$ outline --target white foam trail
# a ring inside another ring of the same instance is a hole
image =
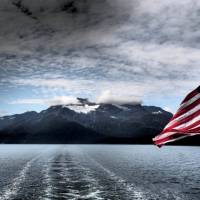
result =
[[[19,173],[17,177],[12,180],[12,184],[5,188],[4,191],[4,192],[0,198],[0,200],[9,200],[14,199],[14,198],[18,193],[18,192],[20,189],[20,185],[25,181],[27,174],[27,173],[29,170],[33,162],[38,159],[38,156],[34,158],[27,162],[25,166],[23,168]]]
[[[40,197],[39,199],[44,200],[50,200],[50,198],[48,197],[52,196],[52,185],[51,181],[52,183],[51,176],[49,175],[50,169],[50,165],[48,164],[52,162],[52,157],[51,160],[50,158],[44,166],[44,171],[43,169],[44,174],[44,178],[46,186],[44,193],[44,197]]]
[[[113,179],[117,186],[118,184],[119,186],[124,188],[128,193],[129,195],[130,193],[132,199],[133,198],[136,200],[146,200],[147,198],[145,196],[144,192],[139,188],[132,184],[127,183],[125,180],[118,176],[114,173],[108,169],[106,168],[98,162],[92,158],[87,155],[88,159],[89,159],[97,166],[105,172],[106,172],[111,179]]]
[[[79,173],[81,174],[81,179],[78,178],[77,180],[70,180],[71,183],[81,182],[82,180],[86,183],[83,184],[89,184],[88,186],[89,188],[87,192],[87,194],[81,194],[81,191],[75,188],[68,190],[71,192],[66,195],[74,197],[76,199],[89,199],[91,198],[95,200],[103,200],[103,198],[101,196],[102,191],[101,190],[102,188],[94,177],[93,177],[90,169],[82,166],[79,160],[75,159],[75,158],[74,154],[73,157],[71,157],[70,161],[72,165],[70,168],[68,166],[67,173],[68,171],[68,174],[70,169],[75,170]],[[70,175],[74,176],[77,174],[72,174]]]

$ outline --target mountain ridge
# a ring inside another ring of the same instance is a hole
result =
[[[152,144],[152,138],[161,132],[172,116],[172,114],[159,107],[153,106],[149,106],[138,104],[133,105],[127,104],[120,104],[102,103],[98,104],[94,102],[91,102],[86,99],[79,98],[78,102],[61,105],[55,105],[51,106],[47,109],[40,112],[30,111],[20,114],[5,116],[0,118],[0,143],[11,144]],[[172,144],[189,145],[199,145],[199,136],[191,137],[185,140],[178,141]]]
[[[119,143],[126,144],[148,144],[152,143],[152,138],[162,130],[172,116],[172,114],[156,106],[146,106],[139,104],[132,105],[128,104],[123,104],[119,105],[108,103],[98,103],[87,101],[89,99],[77,98],[78,102],[64,105],[54,105],[49,107],[49,108],[38,113],[34,111],[27,112],[10,116],[5,116],[0,118],[0,143],[34,144],[68,144],[73,143],[88,144],[96,144],[100,143],[111,144]]]

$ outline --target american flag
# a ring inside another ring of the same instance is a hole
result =
[[[161,146],[166,143],[175,141],[186,137],[200,134],[200,86],[194,90],[187,95],[183,101],[182,101],[178,110],[173,116],[171,120],[169,122],[165,127],[161,133],[154,138],[153,137],[153,141],[157,146]]]

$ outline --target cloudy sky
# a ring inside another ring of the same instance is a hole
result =
[[[0,0],[0,115],[19,113],[30,110],[40,111],[52,104],[73,102],[75,97],[87,97],[93,101],[103,102],[109,100],[125,102],[141,101],[147,105],[155,105],[174,112],[185,94],[200,84],[200,0],[167,0],[163,1],[157,0],[47,0],[43,1],[37,0]]]

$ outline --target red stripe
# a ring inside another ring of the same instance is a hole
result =
[[[168,137],[158,140],[154,141],[154,144],[159,145],[163,144],[163,143],[168,141],[169,139],[170,141],[170,137]]]
[[[200,134],[200,127],[199,127],[192,129],[188,130],[189,133],[195,133]]]
[[[191,121],[200,115],[200,110],[197,111],[193,113],[186,117],[182,116],[183,118],[178,120],[177,122],[173,122],[173,120],[183,115],[200,104],[200,98],[191,103],[189,102],[188,101],[195,96],[200,93],[200,86],[194,90],[187,95],[181,103],[181,105],[184,104],[183,108],[180,107],[176,114],[175,114],[169,122],[169,123],[172,122],[172,125],[171,125],[163,130],[160,134],[157,135],[157,136],[158,138],[156,141],[154,138],[154,143],[159,146],[160,146],[169,141],[177,140],[183,138],[182,136],[190,136],[198,134],[200,134],[200,120],[193,122]],[[178,126],[186,123],[189,122],[191,123],[193,123],[183,128],[178,128]],[[159,137],[158,136],[162,136],[163,135],[164,138],[159,139]],[[167,136],[168,134],[167,135],[168,131],[170,135],[170,131],[172,135]],[[166,134],[166,138],[164,134]],[[177,126],[177,130],[176,128]]]
[[[176,137],[172,138],[174,137],[168,137],[160,140],[154,141],[154,145],[155,144],[159,146],[161,146],[165,143],[173,139],[176,140],[176,139],[179,140],[181,136],[187,135],[190,136],[194,136],[194,134],[190,133],[186,134],[182,134],[178,133],[176,135],[180,134],[180,137],[174,138]],[[200,133],[196,133],[195,135],[199,135]]]
[[[178,131],[185,132],[186,132],[190,129],[194,128],[199,125],[200,125],[200,120],[198,120],[198,121],[184,128],[180,129],[178,129]]]
[[[171,121],[180,116],[184,114],[195,107],[200,104],[200,98],[198,99],[194,102],[186,107],[182,109],[175,114],[170,121]]]
[[[187,127],[180,129],[172,129],[169,131],[173,132],[177,132],[172,135],[164,137],[166,138],[159,139],[153,142],[160,141],[164,140],[168,138],[168,139],[172,139],[170,138],[177,134],[185,134],[196,133],[200,134],[200,120],[196,122]],[[158,136],[159,136],[163,134],[163,132],[157,135]]]
[[[181,120],[176,122],[170,126],[165,129],[164,129],[162,133],[168,132],[170,130],[182,124],[186,123],[190,121],[194,118],[200,115],[200,110],[199,110],[194,113],[186,117]]]
[[[177,139],[178,141],[178,138],[182,136],[187,135],[187,134],[179,132],[175,132],[177,133],[173,133],[175,134],[161,139],[159,139],[153,142],[157,145],[162,145],[164,143],[168,142],[170,140]],[[176,136],[178,137],[175,137]]]
[[[170,132],[179,132],[185,134],[187,134],[187,132],[192,132],[190,131],[194,129],[192,128],[198,127],[196,126],[200,125],[200,120],[192,124],[191,125],[181,129],[171,129]],[[161,133],[160,135],[162,135]]]
[[[186,102],[193,97],[199,93],[197,89],[194,90],[187,95],[181,103],[182,104]]]

